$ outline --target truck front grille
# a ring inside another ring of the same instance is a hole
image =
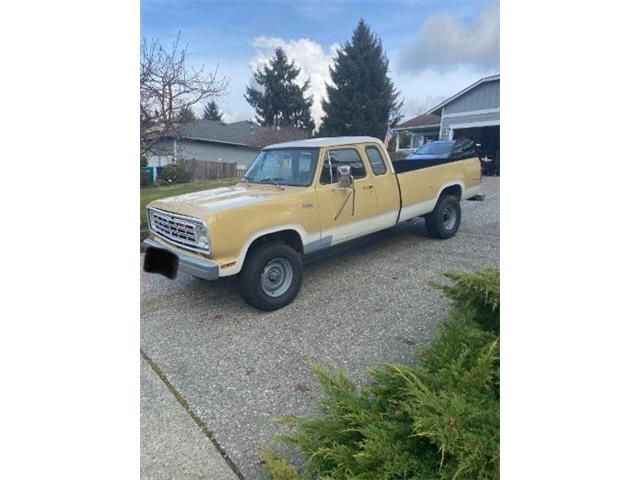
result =
[[[185,248],[199,252],[209,252],[198,245],[195,232],[196,224],[201,222],[199,220],[150,208],[148,210],[149,228],[156,234],[169,242]]]

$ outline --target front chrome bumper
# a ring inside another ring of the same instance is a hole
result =
[[[216,280],[219,276],[219,266],[214,262],[208,260],[197,258],[179,251],[179,250],[170,248],[154,240],[148,238],[144,240],[145,244],[152,247],[169,251],[177,256],[179,260],[178,265],[178,270],[182,272],[187,273],[195,277],[207,280]]]

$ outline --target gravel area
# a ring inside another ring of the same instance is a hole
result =
[[[438,322],[446,317],[446,303],[438,291],[427,285],[445,271],[470,269],[499,265],[499,178],[485,178],[486,202],[462,202],[463,219],[459,232],[454,238],[444,241],[428,238],[422,220],[407,222],[394,228],[306,257],[304,284],[298,297],[291,305],[271,313],[259,312],[246,305],[235,290],[234,278],[208,282],[182,275],[172,282],[160,276],[141,273],[141,348],[158,366],[206,425],[247,479],[265,478],[258,452],[281,428],[272,422],[283,415],[312,415],[319,392],[306,362],[310,360],[332,367],[341,366],[357,379],[363,379],[367,369],[381,362],[410,361],[415,343],[428,341]]]

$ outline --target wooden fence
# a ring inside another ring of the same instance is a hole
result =
[[[196,180],[216,179],[238,177],[238,171],[237,164],[233,163],[209,161],[190,159],[192,160],[179,160],[179,163],[184,167],[185,171],[191,179]]]

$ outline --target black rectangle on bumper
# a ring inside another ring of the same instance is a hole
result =
[[[161,274],[170,279],[174,279],[177,275],[179,261],[178,257],[174,253],[164,249],[148,246],[145,253],[143,271],[150,273],[156,273]]]
[[[195,257],[167,247],[154,240],[149,239],[145,239],[144,242],[150,248],[162,250],[173,255],[177,258],[177,269],[182,272],[187,273],[195,277],[207,280],[216,280],[219,276],[219,266],[214,262],[208,260]],[[146,271],[146,255],[145,257],[145,272]],[[152,273],[160,273],[165,274],[162,272],[157,272],[153,271]],[[175,278],[175,276],[170,278]]]

